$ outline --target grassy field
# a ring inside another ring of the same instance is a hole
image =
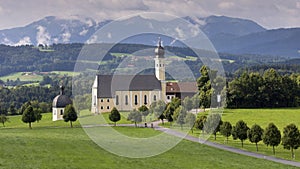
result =
[[[16,80],[19,78],[20,80],[21,81],[33,82],[31,83],[24,84],[24,86],[39,86],[39,82],[43,80],[43,75],[30,72],[17,72],[12,74],[0,77],[0,81],[1,80],[5,82],[7,81],[7,79],[15,81]],[[67,76],[75,76],[80,74],[79,72],[67,71],[51,71],[50,74],[57,74],[62,76],[66,75]]]
[[[13,80],[15,81],[18,77],[20,80],[21,81],[40,81],[42,80],[42,76],[41,75],[31,74],[27,74],[24,72],[17,72],[19,73],[14,73],[9,75],[0,77],[0,81],[1,80],[5,82],[8,78],[9,80]]]
[[[283,132],[283,128],[289,124],[293,123],[300,127],[300,108],[278,108],[276,109],[226,109],[222,116],[222,121],[228,121],[234,126],[238,120],[244,120],[247,124],[250,129],[253,124],[259,124],[264,130],[270,122],[274,123],[282,133]],[[289,150],[283,149],[283,145],[279,145],[276,149],[276,157],[284,158],[291,160],[291,153]],[[259,153],[269,155],[273,155],[272,147],[267,147],[262,141],[258,143]],[[256,152],[255,144],[251,143],[248,139],[244,143],[244,150]],[[233,140],[230,135],[227,145],[233,146],[234,147],[241,148],[241,144],[240,140]],[[216,142],[223,144],[226,144],[225,139],[221,134],[217,133],[217,137]],[[300,151],[296,149],[296,161],[300,161]],[[201,132],[198,130],[196,130],[193,135],[198,136]],[[209,140],[214,141],[214,137],[212,135]]]
[[[0,138],[1,142],[0,151],[0,168],[20,168],[24,169],[29,168],[101,168],[106,169],[123,168],[121,169],[146,168],[156,169],[163,168],[184,168],[186,169],[193,168],[197,169],[202,168],[211,168],[215,169],[220,168],[266,168],[295,168],[288,166],[279,164],[259,159],[252,158],[219,150],[196,143],[184,140],[171,150],[157,156],[142,159],[121,157],[110,153],[98,146],[88,137],[80,126],[79,122],[75,122],[74,128],[70,128],[68,123],[61,121],[51,122],[51,114],[43,114],[43,119],[38,123],[33,123],[33,129],[28,129],[27,124],[21,123],[20,116],[10,117],[10,121],[5,128],[0,127]],[[125,133],[133,137],[149,137],[160,132],[148,128],[114,127],[115,130]]]

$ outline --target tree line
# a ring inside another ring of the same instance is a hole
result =
[[[200,70],[201,76],[197,80],[199,102],[199,106],[202,108],[217,107],[216,103],[217,103],[216,99],[217,94],[220,94],[224,98],[226,94],[226,103],[224,103],[225,98],[221,100],[224,101],[220,104],[228,108],[265,108],[288,107],[296,107],[300,105],[300,74],[292,73],[294,74],[281,74],[273,68],[268,69],[262,72],[254,72],[244,71],[241,75],[234,78],[230,81],[226,81],[223,77],[218,76],[217,72],[204,65]],[[218,91],[220,93],[215,93]]]
[[[230,82],[228,83],[227,94],[227,107],[232,108],[262,108],[266,107],[270,108],[279,107],[294,107],[299,106],[300,100],[299,96],[300,92],[300,74],[288,74],[280,75],[276,70],[271,68],[272,69],[268,69],[262,73],[256,72],[243,72],[241,76],[235,78]]]

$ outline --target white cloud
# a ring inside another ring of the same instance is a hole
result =
[[[65,43],[70,41],[71,33],[67,31],[63,33],[62,36],[62,41]]]
[[[199,16],[204,17],[210,15],[223,15],[244,18],[253,20],[264,26],[271,28],[282,27],[291,27],[300,26],[300,4],[299,0],[291,0],[287,1],[279,0],[266,0],[262,1],[248,0],[211,0],[207,1],[191,0],[129,0],[131,1],[119,0],[66,0],[62,1],[58,0],[47,1],[47,3],[41,3],[37,0],[28,0],[24,1],[12,0],[8,1],[2,0],[0,10],[0,29],[23,26],[46,16],[55,16],[67,18],[75,15],[80,16],[87,16],[97,21],[102,21],[108,19],[114,19],[132,14],[143,12],[160,12],[181,17],[186,16]],[[89,26],[93,23],[88,20],[86,20],[86,21]]]
[[[18,46],[31,44],[31,42],[30,37],[26,36],[27,37],[23,37],[20,41],[15,44],[14,45],[14,46]]]
[[[51,37],[47,31],[46,28],[42,27],[44,26],[39,26],[35,29],[37,29],[37,33],[36,38],[37,44],[41,44],[48,45],[52,43],[50,43]]]
[[[5,37],[1,43],[8,45],[12,45],[13,47],[14,43],[13,42],[6,37]]]
[[[88,44],[97,43],[98,41],[98,36],[97,35],[93,35],[92,37],[88,39],[86,43]]]
[[[87,34],[88,30],[89,29],[84,29],[78,34],[82,36],[83,36]]]
[[[84,22],[90,27],[92,27],[94,24],[92,20],[90,19],[88,19]]]
[[[190,29],[191,35],[192,37],[196,37],[200,32],[200,30],[198,26],[199,25],[188,24],[188,26]]]
[[[185,35],[183,30],[181,28],[177,27],[176,26],[175,31],[177,34],[178,39],[184,40],[185,39]]]

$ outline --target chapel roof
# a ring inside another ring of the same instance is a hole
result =
[[[115,91],[144,91],[161,90],[161,84],[159,80],[157,79],[155,75],[98,75],[98,84],[97,97],[100,98],[110,98],[114,97],[115,93]]]
[[[60,94],[56,96],[53,100],[53,102],[52,107],[55,108],[63,108],[70,104],[72,104],[72,101],[68,96],[64,95],[64,86],[60,86]]]

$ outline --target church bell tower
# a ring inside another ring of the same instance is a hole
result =
[[[162,43],[160,37],[158,43],[157,48],[155,48],[155,74],[157,79],[160,80],[162,89],[162,98],[160,98],[164,101],[166,101],[166,89],[165,72],[165,63],[164,52],[164,48],[162,47]]]
[[[165,67],[164,58],[165,60],[164,55],[164,48],[163,48],[161,43],[161,39],[159,37],[158,45],[156,49],[155,50],[155,74],[158,80],[165,81]]]

